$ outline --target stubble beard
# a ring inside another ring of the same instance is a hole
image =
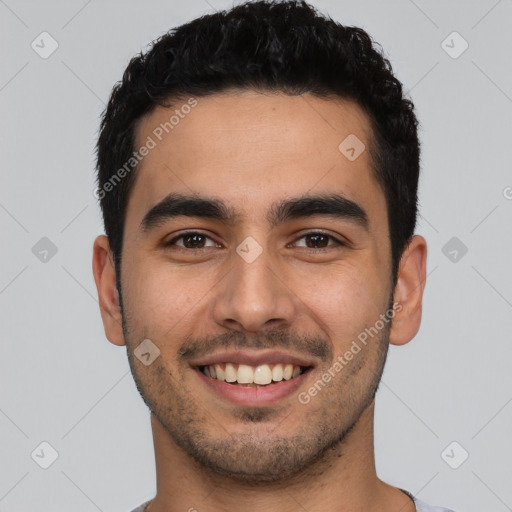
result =
[[[172,372],[163,366],[161,357],[155,359],[150,377],[134,357],[133,350],[139,343],[130,337],[131,330],[123,312],[123,327],[127,348],[129,362],[136,386],[144,402],[169,435],[173,442],[204,468],[211,473],[248,486],[280,484],[320,472],[335,458],[343,455],[343,447],[366,409],[372,404],[380,382],[387,357],[390,323],[372,343],[379,344],[373,355],[368,352],[364,355],[360,352],[353,361],[336,376],[332,388],[324,389],[312,400],[316,408],[313,418],[309,409],[297,401],[295,407],[304,409],[304,421],[296,433],[285,435],[278,433],[286,429],[286,414],[274,422],[268,423],[281,414],[278,409],[270,407],[237,407],[233,414],[233,421],[247,425],[249,433],[234,435],[211,420],[211,411],[201,409],[193,399],[193,394],[186,386],[183,374],[191,370],[182,368]],[[368,373],[365,379],[354,382],[360,371]],[[211,434],[211,426],[221,434]]]

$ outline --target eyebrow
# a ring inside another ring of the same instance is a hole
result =
[[[271,205],[267,215],[267,220],[271,228],[290,220],[319,215],[353,222],[368,231],[369,225],[368,215],[362,207],[353,201],[339,194],[321,194],[319,195],[309,195],[291,199],[287,199]],[[141,223],[140,227],[143,232],[148,232],[164,223],[170,219],[178,217],[187,217],[211,219],[233,225],[240,219],[240,215],[231,207],[227,205],[221,199],[192,196],[175,193],[171,193],[149,210],[145,215]]]

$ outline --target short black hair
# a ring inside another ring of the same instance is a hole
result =
[[[137,162],[133,157],[138,120],[158,105],[169,106],[170,100],[193,96],[202,97],[235,89],[249,89],[297,95],[308,93],[324,99],[338,98],[355,101],[368,116],[373,131],[369,149],[374,176],[383,189],[386,198],[391,249],[393,289],[395,285],[401,256],[416,227],[420,150],[414,104],[403,94],[401,82],[394,76],[391,65],[378,44],[361,28],[342,25],[323,15],[304,1],[266,1],[246,2],[229,10],[202,16],[174,29],[152,42],[147,52],[138,54],[131,59],[120,82],[116,83],[102,117],[97,145],[97,196],[100,200],[105,229],[114,257],[118,289],[120,285],[120,267],[127,202],[134,183]]]

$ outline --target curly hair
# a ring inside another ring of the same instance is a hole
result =
[[[100,200],[105,229],[114,256],[118,288],[120,284],[120,267],[127,202],[135,180],[136,168],[112,187],[112,177],[133,155],[138,120],[157,105],[168,106],[171,100],[193,95],[199,97],[236,89],[254,89],[297,95],[308,93],[324,99],[339,98],[355,101],[368,116],[373,131],[369,149],[373,174],[385,193],[391,245],[393,288],[396,282],[400,259],[416,227],[420,151],[414,105],[403,93],[401,84],[394,75],[389,60],[385,58],[381,47],[361,28],[342,25],[320,14],[303,0],[245,2],[229,10],[203,16],[171,30],[153,42],[146,53],[141,52],[130,60],[121,81],[116,83],[102,117],[97,145],[97,196]]]

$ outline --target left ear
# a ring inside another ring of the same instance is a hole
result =
[[[104,235],[100,235],[95,240],[93,248],[93,273],[97,289],[99,305],[104,327],[105,333],[108,340],[115,345],[122,346],[126,344],[122,327],[122,316],[119,301],[119,294],[116,285],[116,280],[115,267],[113,261],[113,257],[108,238]]]
[[[403,345],[409,342],[417,333],[420,327],[422,311],[422,301],[426,278],[426,269],[427,247],[426,241],[421,235],[413,235],[402,255],[399,267],[397,283],[393,295],[395,304],[399,304],[395,309],[395,315],[393,319],[389,336],[389,342],[394,345]]]

